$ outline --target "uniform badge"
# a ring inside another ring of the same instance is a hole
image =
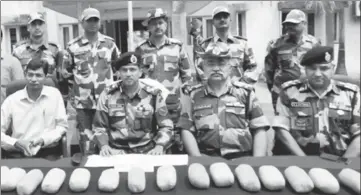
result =
[[[325,54],[325,60],[326,62],[330,62],[331,60],[331,56],[327,51]]]
[[[136,64],[137,63],[137,59],[136,56],[132,55],[130,59],[131,63]]]

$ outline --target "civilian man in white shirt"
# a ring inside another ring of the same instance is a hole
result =
[[[7,158],[37,157],[51,159],[62,154],[61,147],[57,147],[60,140],[67,130],[68,126],[66,113],[62,96],[58,89],[42,85],[45,79],[50,65],[45,60],[38,58],[34,58],[29,62],[25,72],[25,77],[28,83],[24,89],[18,91],[6,98],[1,107],[1,146],[3,155]]]

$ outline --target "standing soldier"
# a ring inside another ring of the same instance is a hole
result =
[[[204,52],[211,43],[223,42],[227,44],[231,51],[232,57],[230,61],[233,70],[231,76],[237,80],[250,84],[253,84],[257,82],[259,74],[257,68],[257,64],[254,58],[253,50],[248,45],[247,39],[243,37],[238,36],[234,36],[229,32],[231,19],[229,10],[225,7],[216,7],[213,11],[212,17],[213,19],[213,25],[216,30],[216,35],[208,38],[204,40],[200,43],[200,46]],[[198,58],[197,67],[196,67],[198,79],[202,79],[202,71],[198,68],[200,67],[203,59]],[[197,36],[198,41],[202,38],[196,33],[192,33]]]
[[[355,85],[336,81],[332,79],[335,66],[332,62],[333,56],[333,47],[319,46],[308,51],[304,56],[301,63],[305,68],[305,72],[307,80],[295,80],[287,82],[282,85],[282,90],[277,103],[277,110],[280,114],[274,118],[273,126],[279,138],[291,154],[300,156],[309,155],[318,155],[325,153],[346,157],[360,157],[360,89]]]
[[[165,102],[167,96],[161,88],[155,86],[139,80],[142,74],[140,67],[141,57],[134,52],[129,52],[122,55],[115,63],[115,68],[119,71],[120,81],[116,82],[112,85],[106,88],[102,93],[99,98],[97,109],[94,119],[93,126],[94,136],[100,150],[100,154],[105,156],[128,153],[137,153],[158,155],[163,154],[170,145],[173,131],[173,124],[169,116]]]
[[[113,72],[112,63],[119,57],[119,51],[113,39],[99,32],[100,26],[100,14],[98,10],[93,8],[88,8],[83,11],[80,21],[84,30],[84,35],[78,37],[68,43],[67,53],[64,57],[64,63],[62,69],[63,78],[74,79],[73,89],[74,97],[74,102],[77,114],[78,129],[82,135],[86,135],[91,138],[92,121],[96,110],[96,104],[100,94],[105,88],[113,82]],[[80,144],[84,144],[86,140],[86,136],[81,136]]]
[[[316,46],[320,45],[320,41],[311,35],[303,34],[307,24],[305,13],[300,10],[294,9],[289,12],[283,24],[286,31],[286,34],[275,40],[271,40],[268,46],[267,51],[268,53],[265,58],[265,74],[267,82],[268,88],[272,95],[272,101],[274,110],[277,115],[275,107],[278,96],[280,91],[280,87],[283,83],[291,80],[298,79],[304,74],[304,70],[300,63],[303,55],[309,50]]]
[[[193,81],[188,56],[182,43],[178,40],[166,36],[168,18],[165,12],[160,8],[148,11],[148,17],[142,24],[147,27],[150,32],[150,38],[143,43],[139,45],[136,49],[142,56],[144,67],[143,67],[146,77],[154,79],[163,84],[170,92],[170,93],[166,101],[171,118],[175,127],[179,119],[182,106],[180,100],[181,90],[187,94],[190,89]],[[176,144],[180,147],[179,150],[182,150],[179,136],[179,132],[175,134]],[[174,152],[180,152],[176,148]]]
[[[250,155],[257,156],[265,156],[267,149],[267,141],[266,132],[269,128],[269,123],[260,106],[252,86],[238,81],[231,81],[230,75],[233,70],[229,62],[231,59],[231,52],[226,43],[211,43],[204,53],[199,53],[199,56],[203,58],[204,62],[200,68],[204,73],[204,75],[207,80],[204,84],[199,84],[193,87],[190,93],[191,100],[190,105],[181,116],[180,125],[182,129],[182,137],[186,151],[192,156],[199,156],[203,154],[211,156],[221,156],[227,159],[232,159]]]

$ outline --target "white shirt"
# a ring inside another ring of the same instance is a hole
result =
[[[14,145],[18,139],[29,141],[41,137],[44,141],[44,148],[60,140],[63,134],[66,133],[68,126],[66,113],[63,99],[59,90],[53,87],[44,86],[39,97],[36,101],[31,100],[28,95],[26,88],[18,91],[6,98],[1,107],[1,147],[6,150],[15,150]],[[12,135],[8,135],[4,134],[9,130],[12,130]]]

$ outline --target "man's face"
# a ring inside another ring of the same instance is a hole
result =
[[[139,67],[136,65],[129,64],[131,65],[122,66],[119,70],[119,74],[120,78],[125,86],[131,86],[135,85],[138,81],[142,74]]]
[[[40,68],[36,70],[27,69],[26,71],[26,75],[25,76],[28,82],[28,85],[29,89],[38,89],[42,88],[44,80],[46,79],[45,74],[42,68]]]
[[[31,36],[38,37],[39,37],[43,36],[45,29],[45,23],[43,21],[39,20],[35,20],[28,25],[28,30]]]
[[[213,19],[213,24],[216,29],[223,28],[229,28],[230,24],[231,21],[230,16],[228,13],[222,12],[217,14],[216,14]]]
[[[329,85],[331,77],[333,76],[333,73],[334,65],[330,64],[314,64],[305,68],[306,76],[311,86],[316,89],[322,88]]]
[[[306,24],[305,22],[295,23],[290,23],[288,22],[283,24],[285,28],[287,34],[288,34],[292,36],[298,35],[303,33],[304,27],[305,29],[305,24]]]
[[[101,25],[100,23],[100,19],[96,17],[92,17],[88,19],[83,21],[82,24],[82,28],[83,26],[84,31],[90,32],[94,32],[94,33],[99,31]]]
[[[219,81],[226,80],[229,76],[231,72],[231,67],[229,64],[229,58],[209,57],[203,60],[203,70],[205,78],[208,78],[208,80],[217,81]]]
[[[148,24],[148,30],[149,30],[151,35],[158,36],[162,36],[166,33],[167,27],[167,23],[165,19],[163,18],[153,18],[155,19],[151,19]]]

